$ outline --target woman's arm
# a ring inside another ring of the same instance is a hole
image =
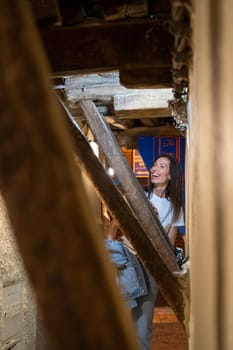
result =
[[[117,235],[118,228],[118,224],[117,223],[114,218],[113,220],[112,218],[112,220],[109,224],[109,221],[105,227],[106,233],[106,238],[110,240],[115,240]]]
[[[171,228],[170,228],[168,233],[168,237],[172,245],[175,246],[175,243],[178,231],[178,227],[175,227],[171,226]]]

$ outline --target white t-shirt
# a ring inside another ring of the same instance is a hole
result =
[[[160,223],[161,223],[167,233],[168,233],[169,230],[171,226],[177,227],[182,226],[184,226],[184,217],[183,208],[181,208],[178,219],[173,223],[172,222],[173,214],[173,210],[171,202],[168,199],[159,197],[154,194],[151,194],[151,198],[149,199],[153,206],[157,208],[159,216]],[[135,250],[130,242],[126,237],[127,236],[122,236],[120,240],[133,254],[136,254],[136,250]],[[145,192],[146,196],[148,196],[149,195]]]
[[[173,213],[174,211],[171,203],[168,199],[159,197],[157,196],[153,193],[149,199],[153,206],[157,208],[160,222],[164,228],[166,232],[168,232],[171,226],[177,227],[182,226],[184,226],[184,216],[183,209],[181,208],[178,219],[173,223],[172,224]]]

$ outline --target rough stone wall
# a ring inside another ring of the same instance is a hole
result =
[[[22,329],[21,327],[22,335],[22,340],[19,348],[23,350],[31,350],[35,349],[36,320],[36,307],[32,290],[26,276],[21,258],[11,229],[3,199],[0,196],[0,275],[1,285],[0,293],[2,297],[3,287],[14,285],[18,283],[22,283]],[[4,313],[0,312],[0,328],[2,328],[4,324]],[[2,344],[3,339],[0,337],[0,344]],[[3,303],[3,298],[0,297],[1,303]],[[2,334],[2,329],[0,329],[0,335]],[[1,311],[2,309],[2,305],[0,305]]]

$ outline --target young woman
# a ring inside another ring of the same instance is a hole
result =
[[[124,262],[125,269],[122,269],[119,273],[119,278],[122,289],[128,303],[135,324],[138,337],[142,350],[149,350],[151,342],[153,319],[155,303],[158,291],[158,287],[152,277],[144,267],[137,256],[137,255],[130,243],[124,236],[120,238],[118,242],[114,241],[113,235],[110,234],[110,239],[106,243],[107,247],[116,263]],[[154,209],[172,244],[174,246],[179,226],[184,226],[184,218],[182,206],[182,178],[180,165],[176,159],[169,155],[159,155],[154,161],[150,170],[148,190],[145,192]],[[136,267],[136,278],[132,276],[132,266]],[[142,267],[143,279],[139,267]],[[142,280],[144,284],[141,284]]]
[[[179,226],[184,226],[184,218],[182,206],[182,177],[180,165],[174,157],[166,154],[158,156],[154,161],[150,171],[148,191],[147,195],[158,216],[161,223],[167,234],[172,244],[174,246]]]

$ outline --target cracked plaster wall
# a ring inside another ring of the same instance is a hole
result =
[[[18,283],[22,284],[22,305],[22,320],[21,331],[22,333],[20,345],[17,345],[17,350],[31,350],[35,349],[36,333],[36,307],[33,293],[24,270],[22,260],[18,251],[17,247],[8,218],[7,213],[3,199],[0,197],[0,273],[1,289],[0,291],[1,299],[1,304],[3,304],[2,292],[4,287],[11,286]],[[0,312],[0,328],[4,327],[4,312]],[[3,339],[1,339],[2,329],[0,329],[0,344],[2,345]],[[1,305],[1,311],[3,306]]]

